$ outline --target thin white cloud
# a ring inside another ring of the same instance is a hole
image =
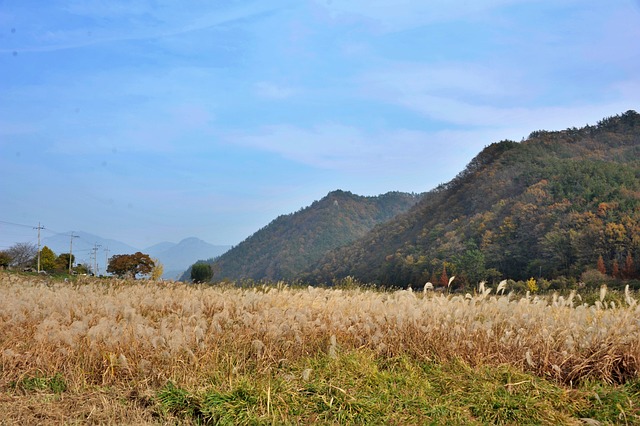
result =
[[[626,7],[622,7],[611,11],[605,16],[592,16],[589,28],[589,32],[594,32],[598,35],[589,39],[580,46],[580,54],[585,60],[610,66],[615,64],[628,67],[631,72],[636,70],[640,61],[640,49],[634,48],[636,43],[640,38],[640,9],[631,4]],[[640,0],[635,1],[640,5]]]
[[[496,132],[487,130],[473,131],[437,131],[433,132],[402,129],[385,130],[377,132],[340,124],[323,124],[307,128],[288,125],[276,125],[263,127],[256,132],[236,132],[223,137],[226,143],[248,147],[277,154],[289,160],[317,168],[366,174],[372,172],[378,175],[403,174],[408,170],[423,167],[428,159],[437,158],[448,164],[445,168],[463,165],[483,146],[493,141],[496,136]]]
[[[96,72],[70,80],[65,76],[54,78],[47,85],[33,85],[8,88],[3,94],[6,105],[13,105],[12,109],[4,108],[8,122],[11,117],[10,125],[0,127],[0,135],[22,133],[47,134],[38,141],[52,152],[76,155],[109,152],[114,148],[124,149],[135,152],[171,152],[193,146],[192,137],[205,134],[216,124],[216,95],[220,89],[210,71],[204,68],[175,67],[161,69],[153,72],[130,69]],[[32,111],[28,116],[19,112],[28,108]],[[55,103],[55,108],[46,107],[51,103]]]
[[[613,99],[602,101],[595,100],[578,104],[561,103],[538,106],[533,106],[513,101],[506,104],[492,103],[485,99],[476,100],[451,96],[435,95],[428,92],[407,91],[387,96],[385,100],[421,114],[426,118],[460,126],[503,128],[517,128],[524,132],[531,128],[555,130],[592,123],[605,116],[635,108],[640,104],[640,95],[638,91],[640,80],[627,80],[611,87],[611,93],[620,92]],[[503,137],[517,137],[512,134]]]
[[[394,31],[416,27],[438,22],[444,22],[470,18],[476,19],[480,14],[496,8],[521,3],[541,2],[538,0],[490,0],[478,1],[456,0],[433,0],[425,1],[403,0],[313,0],[319,7],[326,10],[333,18],[340,19],[360,18],[370,21],[384,31]]]
[[[640,79],[629,79],[611,84],[599,90],[609,95],[607,99],[598,100],[596,95],[593,99],[570,103],[561,99],[537,106],[520,97],[528,97],[532,95],[531,89],[526,87],[526,81],[521,83],[514,80],[509,82],[498,75],[474,75],[473,67],[467,67],[463,72],[435,73],[446,77],[441,79],[425,77],[422,81],[419,76],[424,71],[420,68],[413,72],[414,78],[407,78],[407,73],[383,72],[384,78],[367,78],[370,90],[379,100],[397,105],[418,113],[429,119],[460,126],[484,127],[518,129],[520,134],[507,133],[503,136],[514,138],[524,136],[534,128],[552,130],[592,123],[605,116],[635,108],[640,102]],[[421,75],[429,76],[428,71]],[[469,76],[464,75],[470,70]],[[446,76],[451,76],[450,81]]]
[[[308,129],[286,124],[265,126],[254,132],[235,132],[227,135],[226,140],[229,144],[245,146],[278,154],[285,158],[304,164],[322,168],[338,168],[359,162],[358,156],[370,148],[364,142],[362,133],[358,129],[338,124],[321,125]]]
[[[433,94],[444,94],[472,96],[507,97],[521,96],[525,90],[517,81],[515,77],[518,73],[513,70],[508,71],[482,64],[468,63],[443,63],[439,64],[415,63],[398,63],[390,65],[387,69],[368,72],[360,79],[367,90],[379,91],[388,95],[409,96],[428,93]]]
[[[515,69],[510,65],[503,64],[449,63],[442,64],[422,63],[391,63],[384,68],[364,73],[357,81],[361,82],[361,93],[380,102],[395,105],[420,114],[428,119],[457,126],[502,129],[511,129],[504,137],[519,138],[526,135],[533,129],[560,129],[592,123],[605,116],[636,108],[640,101],[640,78],[631,73],[620,80],[602,80],[598,86],[592,86],[560,75],[553,80],[538,77],[535,72],[523,67]],[[565,90],[573,91],[575,98],[554,94]],[[567,72],[563,67],[556,71],[551,66],[545,71],[549,74]],[[580,69],[581,63],[574,63],[567,69],[574,70]],[[585,71],[585,83],[591,77]],[[512,134],[514,129],[520,131],[519,135]],[[544,101],[533,101],[545,97]]]
[[[255,85],[256,94],[261,97],[273,99],[284,99],[289,98],[295,95],[297,91],[291,87],[280,85],[270,82],[263,81],[259,82]]]
[[[73,0],[66,3],[62,8],[73,14],[85,16],[91,16],[105,18],[116,18],[134,15],[141,15],[153,10],[153,6],[150,1],[144,0],[129,0],[125,1],[111,0]]]
[[[0,48],[0,53],[23,52],[47,52],[72,49],[117,42],[143,40],[157,40],[216,27],[257,16],[276,9],[273,5],[263,1],[245,2],[226,8],[204,2],[199,8],[186,7],[179,3],[167,3],[159,7],[146,1],[128,2],[109,2],[97,0],[89,3],[79,2],[68,4],[65,11],[97,20],[99,25],[90,25],[78,28],[71,28],[61,21],[48,23],[46,31],[34,32],[31,39],[11,48]],[[110,26],[102,25],[101,19],[110,19]]]
[[[175,121],[179,128],[196,129],[208,128],[214,120],[215,116],[207,106],[197,102],[187,102],[171,108],[171,113],[175,120]]]

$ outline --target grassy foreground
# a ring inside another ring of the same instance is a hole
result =
[[[0,274],[0,424],[511,424],[640,424],[640,311],[631,294],[603,293],[594,305],[581,304],[578,296],[539,298],[490,296],[488,292],[466,296],[423,295],[410,292],[274,288],[238,289],[120,281],[54,282],[35,277]]]

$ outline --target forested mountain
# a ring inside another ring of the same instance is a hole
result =
[[[358,196],[348,192],[337,190],[297,212],[279,217],[221,256],[213,262],[214,280],[227,279],[247,279],[288,280],[296,277],[329,250],[342,246],[362,237],[377,224],[389,220],[400,213],[405,212],[420,199],[420,195],[393,192],[373,197]]]
[[[633,110],[601,121],[597,125],[551,132],[535,131],[523,142],[503,141],[489,145],[453,180],[429,192],[409,212],[375,228],[362,239],[327,254],[305,275],[305,279],[315,282],[326,282],[349,275],[361,281],[403,286],[443,282],[447,276],[456,275],[457,285],[489,278],[570,277],[577,278],[587,269],[597,267],[608,274],[623,278],[637,277],[640,263],[640,115]]]

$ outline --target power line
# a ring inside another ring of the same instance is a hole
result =
[[[37,227],[34,225],[29,225],[12,222],[8,221],[0,220],[0,224],[10,225],[13,226],[32,229],[34,229]],[[54,230],[50,228],[45,228],[43,227],[42,229],[54,235],[62,235],[69,236],[69,232],[61,232]],[[73,231],[70,232],[73,233]]]
[[[2,220],[0,220],[0,244],[2,245],[2,249],[8,249],[14,246],[17,240],[30,243],[35,243],[32,230],[34,226]]]
[[[8,225],[17,228],[24,228],[24,233],[13,231],[8,232],[9,235],[1,235],[2,239],[2,248],[12,248],[6,244],[10,244],[10,240],[13,240],[13,242],[20,240],[28,240],[27,242],[31,243],[35,241],[31,233],[27,234],[26,235],[27,229],[38,229],[38,246],[40,246],[40,242],[39,239],[41,230],[50,233],[54,235],[69,235],[65,233],[61,233],[51,229],[41,226],[39,222],[37,226],[29,225],[18,223],[2,220],[0,220],[0,225]]]
[[[21,224],[5,221],[0,220],[0,223],[16,226],[28,228],[32,228],[34,226],[30,225],[27,225]]]

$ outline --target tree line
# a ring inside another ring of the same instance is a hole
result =
[[[0,251],[0,269],[15,269],[23,271],[36,270],[38,267],[38,250],[36,245],[31,243],[17,243],[6,250]],[[66,273],[71,272],[80,274],[84,273],[88,273],[92,270],[88,265],[80,264],[74,266],[75,256],[69,253],[63,253],[56,255],[49,247],[45,246],[40,250],[39,257],[39,263],[40,271],[44,271],[50,273]]]
[[[47,273],[95,274],[96,272],[89,264],[75,264],[75,256],[69,253],[63,253],[56,255],[48,246],[44,246],[39,253],[36,245],[29,243],[17,243],[6,250],[0,251],[0,269],[13,269],[23,271],[34,271],[39,267],[38,272],[43,271]],[[163,272],[163,266],[157,259],[153,259],[147,254],[137,252],[133,254],[120,254],[110,257],[105,271],[120,278],[127,278],[134,279],[142,277],[153,279],[159,279]]]

